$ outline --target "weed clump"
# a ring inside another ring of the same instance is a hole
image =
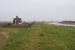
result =
[[[44,34],[40,34],[40,36],[44,36]]]

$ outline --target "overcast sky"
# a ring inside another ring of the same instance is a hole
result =
[[[0,21],[12,21],[12,17],[13,19],[16,15],[22,18],[23,21],[53,21],[68,20],[75,20],[75,0],[0,0]]]

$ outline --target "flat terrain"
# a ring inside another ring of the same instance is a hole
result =
[[[14,28],[10,27],[6,28],[2,28],[0,29],[2,33],[3,32],[10,32],[12,34],[11,37],[8,37],[3,47],[2,46],[3,49],[1,50],[75,50],[75,28],[73,27],[63,26],[59,26],[44,24],[36,24],[31,27],[27,28],[23,27],[25,28]]]

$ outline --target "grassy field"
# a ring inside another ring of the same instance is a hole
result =
[[[5,31],[10,32],[14,34],[9,38],[8,39],[6,42],[5,46],[4,46],[3,50],[75,50],[75,28],[73,27],[58,26],[51,25],[45,24],[36,24],[31,27],[29,28],[10,28],[12,27],[7,28],[3,28],[3,30],[1,28],[1,32],[2,31]]]

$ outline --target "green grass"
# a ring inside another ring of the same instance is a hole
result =
[[[8,39],[5,46],[4,45],[4,50],[75,50],[75,28],[73,27],[58,26],[51,25],[45,24],[38,24],[34,25],[32,27],[28,28],[6,28],[5,31],[16,33]],[[40,36],[40,34],[43,34],[43,36]]]

